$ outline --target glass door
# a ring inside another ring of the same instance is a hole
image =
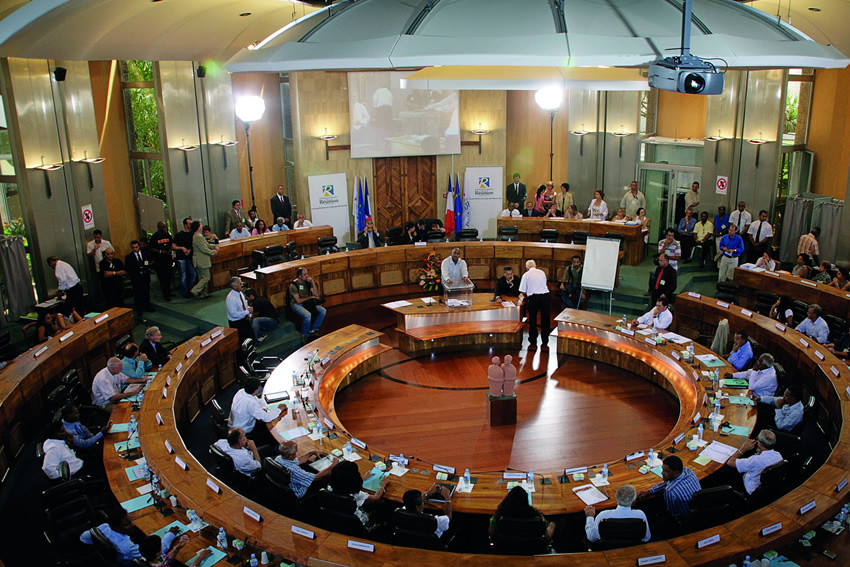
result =
[[[691,187],[693,181],[700,181],[702,167],[672,166],[664,164],[641,164],[639,178],[640,188],[644,192],[647,203],[647,215],[651,220],[651,227],[649,237],[650,244],[661,239],[666,229],[671,226],[675,227],[678,220],[683,214],[683,207],[677,216],[676,200],[681,198],[683,204],[684,195]]]

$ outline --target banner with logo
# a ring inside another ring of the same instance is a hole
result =
[[[480,237],[493,238],[497,236],[496,218],[502,209],[503,193],[503,167],[470,167],[465,169],[464,183],[463,208],[464,222],[468,213],[468,225],[463,225],[478,229]]]
[[[345,172],[319,175],[308,176],[308,183],[312,215],[312,225],[330,225],[341,246],[349,239],[350,233],[351,218],[349,212],[347,180]]]

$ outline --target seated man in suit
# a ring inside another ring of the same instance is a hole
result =
[[[748,494],[752,494],[760,485],[762,471],[769,466],[782,461],[782,455],[773,449],[776,443],[776,436],[772,431],[764,429],[759,434],[757,439],[748,439],[737,452],[730,456],[725,465],[733,467],[742,475],[741,480],[744,488]],[[755,453],[748,458],[742,457],[754,449]]]
[[[300,457],[297,456],[298,444],[294,441],[285,441],[278,446],[279,455],[275,457],[275,461],[290,471],[290,487],[295,495],[299,499],[303,498],[309,489],[312,492],[318,489],[320,485],[324,485],[334,467],[340,462],[333,457],[331,465],[316,473],[305,469],[310,463],[325,456],[312,451]]]
[[[360,235],[358,239],[361,248],[374,248],[383,246],[384,242],[383,238],[374,225],[373,221],[367,221],[364,230]]]
[[[651,536],[649,527],[645,513],[640,510],[635,510],[631,508],[636,498],[637,494],[633,485],[626,484],[618,487],[616,493],[617,507],[613,510],[607,510],[603,511],[597,515],[594,506],[586,506],[585,511],[586,516],[585,527],[586,538],[590,542],[594,542],[599,541],[600,537],[599,532],[599,524],[607,518],[637,518],[643,520],[646,525],[646,531],[642,541],[647,542]]]
[[[442,513],[435,516],[437,523],[437,527],[434,534],[439,538],[449,529],[452,516],[452,508],[451,495],[446,487],[435,483],[424,495],[421,491],[414,489],[408,490],[404,493],[403,498],[404,510],[426,516],[424,509],[424,501],[429,498],[439,495],[440,499],[443,500],[443,508]]]
[[[146,355],[148,360],[157,368],[167,363],[171,358],[170,352],[161,345],[162,334],[160,330],[157,326],[153,326],[146,329],[144,339],[139,347],[142,354]]]
[[[519,280],[515,276],[511,266],[504,266],[503,277],[500,277],[496,284],[493,301],[501,301],[503,297],[519,297],[519,292],[518,288],[519,284]]]

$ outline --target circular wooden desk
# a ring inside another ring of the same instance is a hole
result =
[[[720,526],[664,541],[598,553],[502,558],[401,548],[377,542],[372,553],[347,548],[348,538],[290,520],[236,494],[204,470],[186,449],[176,428],[178,416],[188,419],[187,413],[178,407],[182,400],[202,396],[201,379],[215,384],[221,367],[232,363],[233,351],[215,345],[236,334],[226,328],[223,334],[201,348],[206,335],[181,346],[172,362],[152,381],[151,392],[158,392],[171,380],[166,396],[147,395],[141,413],[141,441],[145,456],[183,506],[196,509],[213,526],[223,525],[232,536],[248,538],[260,548],[301,563],[328,561],[353,565],[396,565],[402,562],[443,565],[502,562],[527,565],[550,562],[562,565],[632,565],[641,557],[664,554],[668,565],[696,565],[740,560],[743,556],[783,545],[835,514],[848,491],[843,484],[850,461],[843,414],[850,409],[850,403],[839,395],[834,382],[847,384],[848,373],[828,351],[821,362],[802,365],[799,370],[826,406],[836,405],[836,433],[829,461],[802,485],[774,503]],[[609,361],[608,357],[630,365],[634,371],[675,391],[682,401],[679,421],[668,439],[689,426],[689,419],[698,409],[705,386],[691,368],[676,360],[671,345],[655,347],[616,331],[610,318],[584,312],[565,313],[559,320],[558,349],[562,353]],[[319,417],[334,420],[333,405],[325,405],[337,388],[365,373],[386,348],[375,331],[352,328],[347,340],[309,346],[289,357],[277,371],[284,386],[294,370],[302,372],[306,350],[319,348],[321,354],[343,345],[317,374],[312,398],[319,401]],[[559,484],[556,471],[543,474],[552,484],[538,484],[534,505],[549,513],[583,508],[567,486]],[[489,487],[499,479],[482,477],[472,494],[455,496],[456,509],[490,514],[504,495],[504,489]],[[639,489],[653,484],[658,478],[642,477],[620,461],[610,464],[614,485],[632,481]],[[799,360],[815,357],[812,348],[803,349],[787,331],[778,337],[788,352],[802,349]],[[395,490],[404,483],[425,487],[433,481],[429,479],[406,476],[390,483],[389,498],[401,496]],[[303,409],[294,419],[290,410],[275,427],[277,433],[307,422]],[[109,476],[116,491],[129,483],[121,470]],[[698,549],[695,542],[719,534],[720,543]],[[313,538],[296,535],[290,530],[294,524],[313,532]],[[262,515],[262,523],[252,520],[242,511],[245,506]],[[719,306],[710,306],[713,300],[699,298],[705,316]],[[762,528],[781,522],[780,529],[764,537],[760,533]],[[324,450],[346,441],[344,435],[333,441],[322,440]],[[175,464],[175,456],[187,463],[188,471]],[[813,501],[814,508],[801,514],[799,509]],[[207,481],[220,486],[221,494],[208,487]],[[678,453],[685,459],[693,456],[686,448]],[[164,443],[168,441],[176,453],[169,454]],[[678,309],[689,302],[680,295]],[[831,367],[836,365],[839,376],[833,377]],[[189,359],[181,359],[190,350],[195,351]],[[175,373],[177,363],[187,365]],[[310,446],[300,437],[304,449]],[[772,332],[765,322],[763,331]],[[151,512],[142,515],[151,521]]]

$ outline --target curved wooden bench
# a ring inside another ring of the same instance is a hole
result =
[[[838,289],[828,285],[800,278],[786,273],[782,274],[767,271],[757,272],[741,268],[735,268],[733,282],[741,286],[739,297],[742,301],[743,306],[752,308],[756,301],[756,291],[767,291],[781,296],[785,295],[810,304],[817,303],[823,308],[825,313],[830,313],[843,318],[850,318],[850,293]]]

